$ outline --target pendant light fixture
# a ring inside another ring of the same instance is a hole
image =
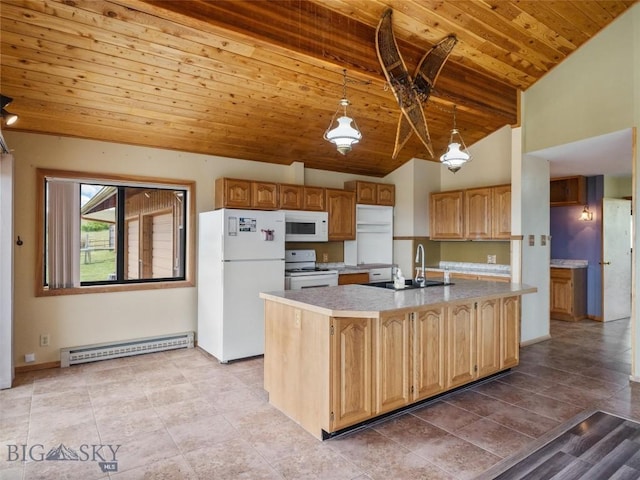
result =
[[[11,103],[13,99],[9,97],[0,94],[0,101],[1,115],[6,125],[9,126],[13,125],[19,119],[18,115],[9,112],[4,108]]]
[[[440,162],[446,166],[451,172],[455,173],[467,162],[471,161],[471,157],[463,140],[456,126],[456,104],[453,107],[453,128],[451,132],[449,143],[447,150],[440,158]]]
[[[347,98],[346,92],[347,74],[346,68],[343,71],[343,95],[340,101],[337,109],[333,116],[330,124],[324,134],[324,139],[336,145],[337,150],[343,155],[351,151],[352,145],[359,142],[362,136],[354,119],[350,118],[347,114],[347,107],[350,103]],[[332,129],[331,128],[339,113],[343,115],[337,118],[338,125]],[[353,127],[351,124],[353,121]]]

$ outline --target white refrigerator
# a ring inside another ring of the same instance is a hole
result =
[[[197,336],[198,346],[224,363],[233,360],[264,354],[264,302],[259,296],[259,292],[284,290],[284,249],[285,227],[284,213],[280,211],[269,211],[221,209],[200,214],[198,228],[198,329]]]

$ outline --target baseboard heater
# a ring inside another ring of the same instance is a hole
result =
[[[182,333],[124,341],[65,348],[61,349],[61,367],[68,367],[72,365],[130,356],[156,352],[184,348],[194,348],[194,332],[185,332]]]

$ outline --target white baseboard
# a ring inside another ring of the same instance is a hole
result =
[[[542,342],[551,339],[551,335],[546,335],[539,337],[522,342],[520,344],[521,347],[525,347],[534,344]]]

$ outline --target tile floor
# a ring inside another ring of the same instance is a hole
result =
[[[640,384],[630,383],[630,326],[627,320],[605,323],[585,321],[576,324],[552,321],[552,340],[522,348],[520,366],[503,376],[445,396],[402,415],[340,438],[319,442],[269,404],[262,386],[262,358],[222,365],[195,349],[174,351],[17,375],[15,389],[0,391],[0,479],[143,479],[380,479],[470,479],[530,445],[547,432],[580,413],[595,407],[640,421]],[[78,453],[78,461],[39,461],[48,451],[62,444]],[[103,473],[98,462],[113,460],[107,445],[116,450],[117,472]],[[93,445],[106,445],[95,453]]]

